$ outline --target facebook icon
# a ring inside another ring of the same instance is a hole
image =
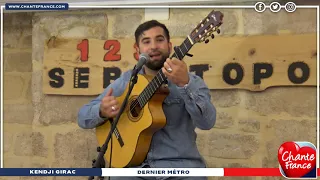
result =
[[[255,10],[258,12],[264,12],[266,8],[266,5],[262,2],[257,2],[255,5]]]

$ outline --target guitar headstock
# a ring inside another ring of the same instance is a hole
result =
[[[218,28],[222,25],[223,18],[224,14],[219,11],[214,11],[214,10],[210,12],[207,17],[206,17],[202,20],[200,22],[191,33],[190,35],[189,35],[194,44],[195,43],[200,43],[204,41],[205,41],[206,44],[209,40],[207,39],[210,35],[212,39],[214,36],[213,32],[217,32],[219,35],[220,31]]]

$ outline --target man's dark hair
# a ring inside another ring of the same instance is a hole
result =
[[[147,21],[138,26],[138,27],[135,32],[135,40],[138,45],[139,43],[139,38],[142,34],[145,31],[150,29],[154,27],[161,27],[164,31],[166,37],[169,43],[170,39],[170,35],[169,32],[167,28],[164,24],[161,23],[156,20],[149,20],[151,21]]]

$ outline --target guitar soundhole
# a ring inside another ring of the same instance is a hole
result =
[[[133,118],[135,118],[139,117],[140,114],[142,110],[139,103],[138,104],[137,100],[133,100],[135,101],[131,101],[130,108],[130,113]]]

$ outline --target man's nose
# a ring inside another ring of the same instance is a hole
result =
[[[154,41],[152,41],[151,44],[151,48],[153,49],[157,49],[157,47],[158,47],[156,42]]]

